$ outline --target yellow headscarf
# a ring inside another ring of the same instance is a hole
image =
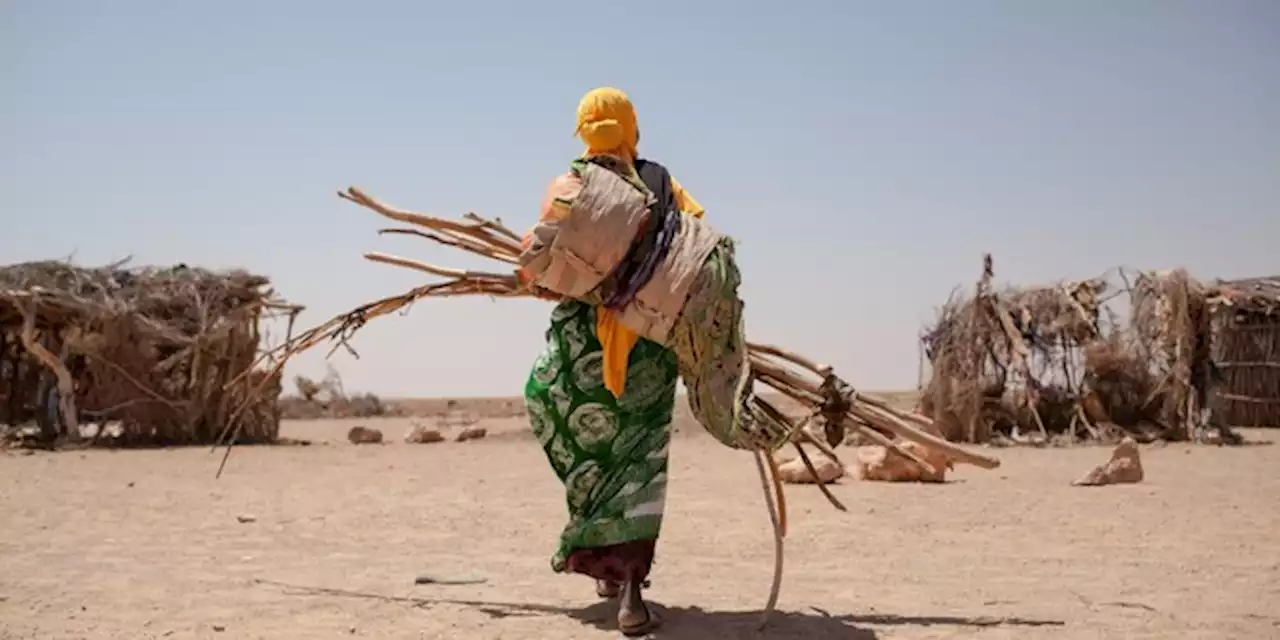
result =
[[[631,162],[635,162],[638,139],[638,125],[633,105],[625,93],[612,87],[601,87],[588,92],[581,100],[577,112],[577,127],[575,132],[587,146],[587,155],[607,154],[619,156]]]

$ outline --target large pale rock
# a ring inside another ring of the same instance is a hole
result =
[[[857,447],[854,463],[854,475],[860,480],[886,482],[919,482],[940,483],[945,482],[945,472],[953,468],[953,462],[943,453],[913,442],[899,442],[899,446],[929,463],[935,470],[931,472],[909,458],[883,446],[875,445]]]
[[[404,433],[404,442],[411,444],[426,444],[442,442],[446,439],[438,429],[428,427],[420,423],[416,423]]]
[[[360,426],[355,426],[350,429],[347,435],[348,440],[353,444],[375,444],[383,442],[383,435],[381,431],[376,429]]]
[[[805,465],[803,460],[798,457],[784,462],[779,465],[779,477],[784,483],[795,484],[828,484],[836,481],[845,475],[845,470],[841,465],[821,454],[807,452],[817,474],[816,478]]]
[[[1097,467],[1081,478],[1073,482],[1072,486],[1100,486],[1114,484],[1131,484],[1140,482],[1145,478],[1136,441],[1129,437],[1125,437],[1115,448],[1109,461]]]

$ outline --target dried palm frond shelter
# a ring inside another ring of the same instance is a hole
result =
[[[996,438],[1045,443],[1054,438],[1115,440],[1129,433],[1141,439],[1196,439],[1206,425],[1210,366],[1208,309],[1205,289],[1182,270],[1141,274],[1121,289],[1104,277],[1031,288],[994,289],[991,256],[986,255],[982,275],[972,296],[953,296],[941,310],[939,320],[921,338],[929,366],[928,382],[922,381],[922,412],[936,420],[948,439],[965,442],[984,442]],[[1130,293],[1129,324],[1123,327],[1106,305],[1108,292]]]
[[[929,381],[923,386],[922,411],[934,419],[948,439],[963,442],[986,442],[996,435],[1018,439],[1024,434],[1036,434],[1045,439],[1054,434],[1078,434],[1095,429],[1083,410],[1083,348],[1103,340],[1104,332],[1100,315],[1101,298],[1109,284],[1102,278],[1032,288],[995,290],[991,255],[984,255],[982,274],[971,296],[955,295],[942,307],[937,323],[926,331],[921,340],[929,366]]]
[[[1216,282],[1209,287],[1207,305],[1213,334],[1212,347],[1213,360],[1221,376],[1214,394],[1214,412],[1217,420],[1228,425],[1280,427],[1280,276]]]
[[[1140,353],[1154,384],[1147,391],[1153,398],[1157,421],[1168,430],[1181,429],[1183,434],[1164,433],[1164,437],[1171,439],[1195,439],[1198,428],[1209,426],[1212,382],[1211,333],[1207,289],[1182,269],[1140,273],[1132,286],[1130,327]]]
[[[220,273],[179,265],[172,268],[126,268],[120,263],[99,268],[81,268],[68,263],[49,261],[0,266],[0,424],[15,426],[35,422],[40,426],[39,441],[46,445],[81,438],[81,424],[97,423],[93,441],[122,446],[211,444],[231,425],[239,424],[239,442],[256,443],[275,441],[278,431],[280,381],[256,370],[244,376],[259,356],[260,321],[269,315],[294,315],[300,310],[275,297],[266,278],[239,271]]]

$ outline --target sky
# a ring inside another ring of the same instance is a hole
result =
[[[573,135],[576,102],[591,87],[614,85],[632,95],[643,132],[641,154],[665,164],[706,208],[708,222],[738,240],[749,339],[776,343],[834,365],[856,386],[872,391],[915,387],[919,332],[956,286],[971,287],[989,250],[1000,281],[1029,284],[1093,276],[1117,265],[1151,270],[1181,266],[1204,279],[1280,274],[1280,3],[1273,0],[943,0],[742,2],[718,0],[623,3],[336,1],[8,0],[0,3],[0,263],[71,257],[89,266],[132,255],[134,263],[240,267],[269,276],[282,296],[307,306],[303,326],[423,282],[420,275],[361,259],[375,249],[460,268],[493,266],[419,239],[376,236],[381,218],[334,195],[351,184],[396,205],[447,217],[473,210],[522,230],[534,222],[543,189],[582,148]],[[333,356],[347,388],[391,396],[518,395],[543,339],[550,304],[531,300],[450,299],[419,302],[408,315],[375,320],[353,342],[361,357]],[[324,349],[297,359],[289,374],[324,375]]]

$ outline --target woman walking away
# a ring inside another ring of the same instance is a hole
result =
[[[542,273],[548,266],[546,250],[556,234],[571,231],[557,228],[575,206],[616,207],[620,201],[599,189],[584,189],[587,176],[618,176],[609,187],[642,194],[644,207],[630,218],[630,228],[611,228],[606,224],[577,231],[611,239],[624,250],[612,256],[617,267],[603,283],[580,282],[579,295],[567,296],[553,310],[546,345],[536,361],[524,392],[533,431],[565,488],[569,517],[551,564],[554,571],[580,573],[596,579],[600,597],[621,597],[617,623],[626,635],[644,635],[661,623],[640,595],[652,565],[664,511],[671,423],[678,375],[677,358],[672,351],[624,326],[619,313],[635,299],[638,287],[652,277],[658,255],[654,248],[670,241],[670,234],[681,216],[701,217],[703,209],[659,163],[637,159],[638,130],[634,108],[625,93],[609,87],[590,91],[579,104],[577,133],[587,147],[585,153],[548,186],[538,225],[525,238],[526,254],[533,262],[522,265],[521,274]]]

